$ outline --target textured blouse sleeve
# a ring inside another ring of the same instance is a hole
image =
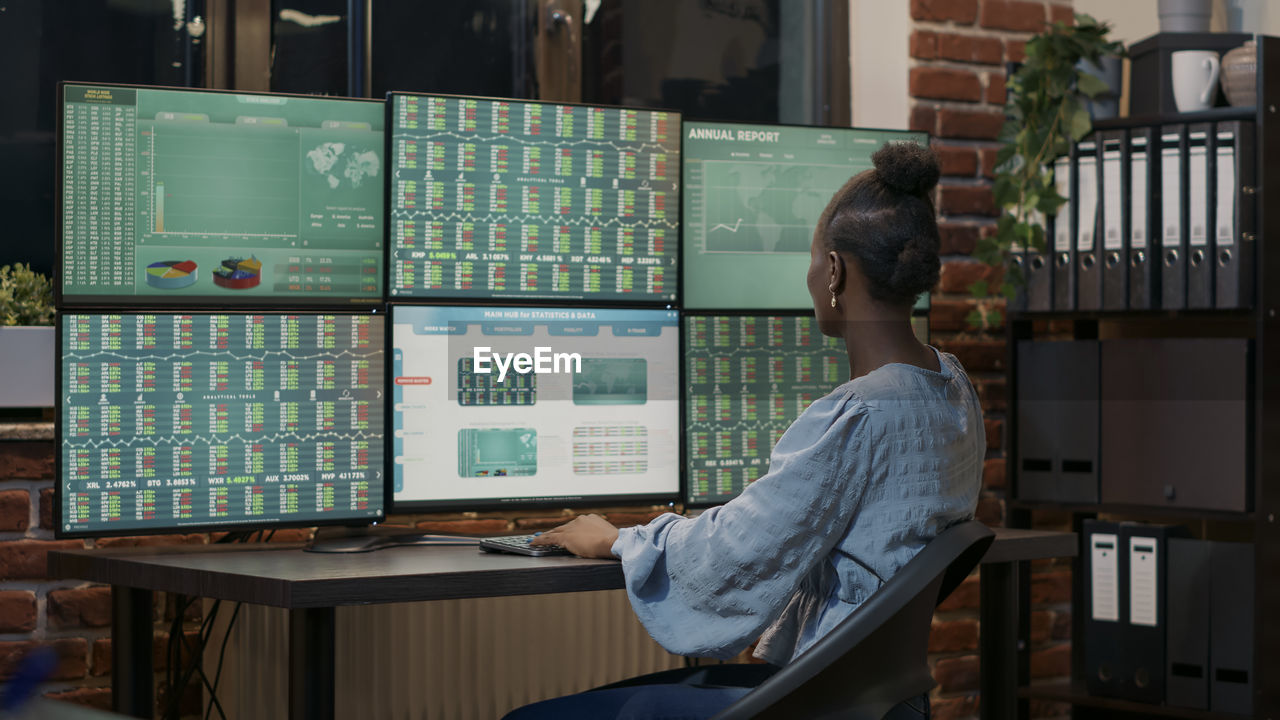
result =
[[[691,519],[668,513],[643,526],[621,530],[612,552],[623,561],[627,594],[636,613],[654,639],[671,653],[726,658],[739,654],[779,616],[807,573],[826,557],[843,536],[867,484],[862,433],[866,408],[848,393],[819,399],[785,432],[772,453],[770,472],[757,480],[733,501]]]

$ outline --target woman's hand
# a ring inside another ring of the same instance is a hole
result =
[[[595,558],[614,559],[611,549],[618,536],[618,529],[599,515],[592,514],[578,517],[565,524],[544,532],[531,541],[531,545],[558,545],[564,547],[575,555],[586,558]]]

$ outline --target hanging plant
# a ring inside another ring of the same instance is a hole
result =
[[[1086,101],[1111,90],[1103,80],[1078,68],[1083,59],[1097,65],[1103,57],[1124,55],[1123,44],[1106,40],[1111,27],[1085,14],[1076,13],[1074,26],[1055,21],[1046,31],[1031,38],[1025,46],[1025,61],[1007,78],[1006,121],[998,138],[1004,145],[998,152],[993,197],[1001,212],[994,235],[979,240],[973,257],[991,266],[1006,269],[997,293],[1011,300],[1025,281],[1019,268],[1009,263],[1012,247],[1019,246],[1046,251],[1046,234],[1042,218],[1055,214],[1066,199],[1057,194],[1053,174],[1053,160],[1069,152],[1070,142],[1082,139],[1093,130]],[[970,313],[967,321],[973,327],[986,327],[986,303]],[[970,286],[971,295],[981,300],[992,296],[990,285],[985,279]]]

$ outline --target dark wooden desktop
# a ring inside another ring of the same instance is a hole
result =
[[[144,548],[50,552],[49,562],[51,577],[81,579],[113,585],[113,700],[116,710],[138,717],[149,717],[153,707],[152,592],[159,591],[278,607],[290,610],[289,708],[291,718],[333,718],[335,682],[335,606],[621,589],[624,583],[618,561],[483,553],[470,546],[413,546],[356,554],[308,554],[296,545],[215,545],[198,547]],[[1075,533],[997,529],[997,539],[982,561],[981,588],[982,718],[1010,718],[1016,716],[1017,667],[1026,657],[1017,648],[1019,624],[1018,600],[1019,578],[1026,580],[1025,561],[1077,554]]]

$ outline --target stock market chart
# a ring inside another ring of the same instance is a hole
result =
[[[60,369],[59,458],[60,533],[85,535],[205,527],[269,526],[278,523],[319,523],[374,519],[383,513],[383,316],[338,314],[70,314],[60,316],[61,365]]]
[[[381,298],[383,214],[383,104],[372,101],[89,85],[64,85],[60,120],[61,228],[60,273],[64,303],[188,306],[212,301],[219,304],[380,302]]]
[[[554,298],[669,302],[676,297],[679,225],[680,115],[667,112],[470,98],[392,94],[391,98],[390,257],[389,295],[394,298],[451,297],[481,299]]]
[[[814,401],[848,379],[848,360],[842,339],[822,336],[812,316],[750,315],[686,315],[685,334],[687,503],[694,506],[727,502],[768,471],[771,450],[792,422]]]

